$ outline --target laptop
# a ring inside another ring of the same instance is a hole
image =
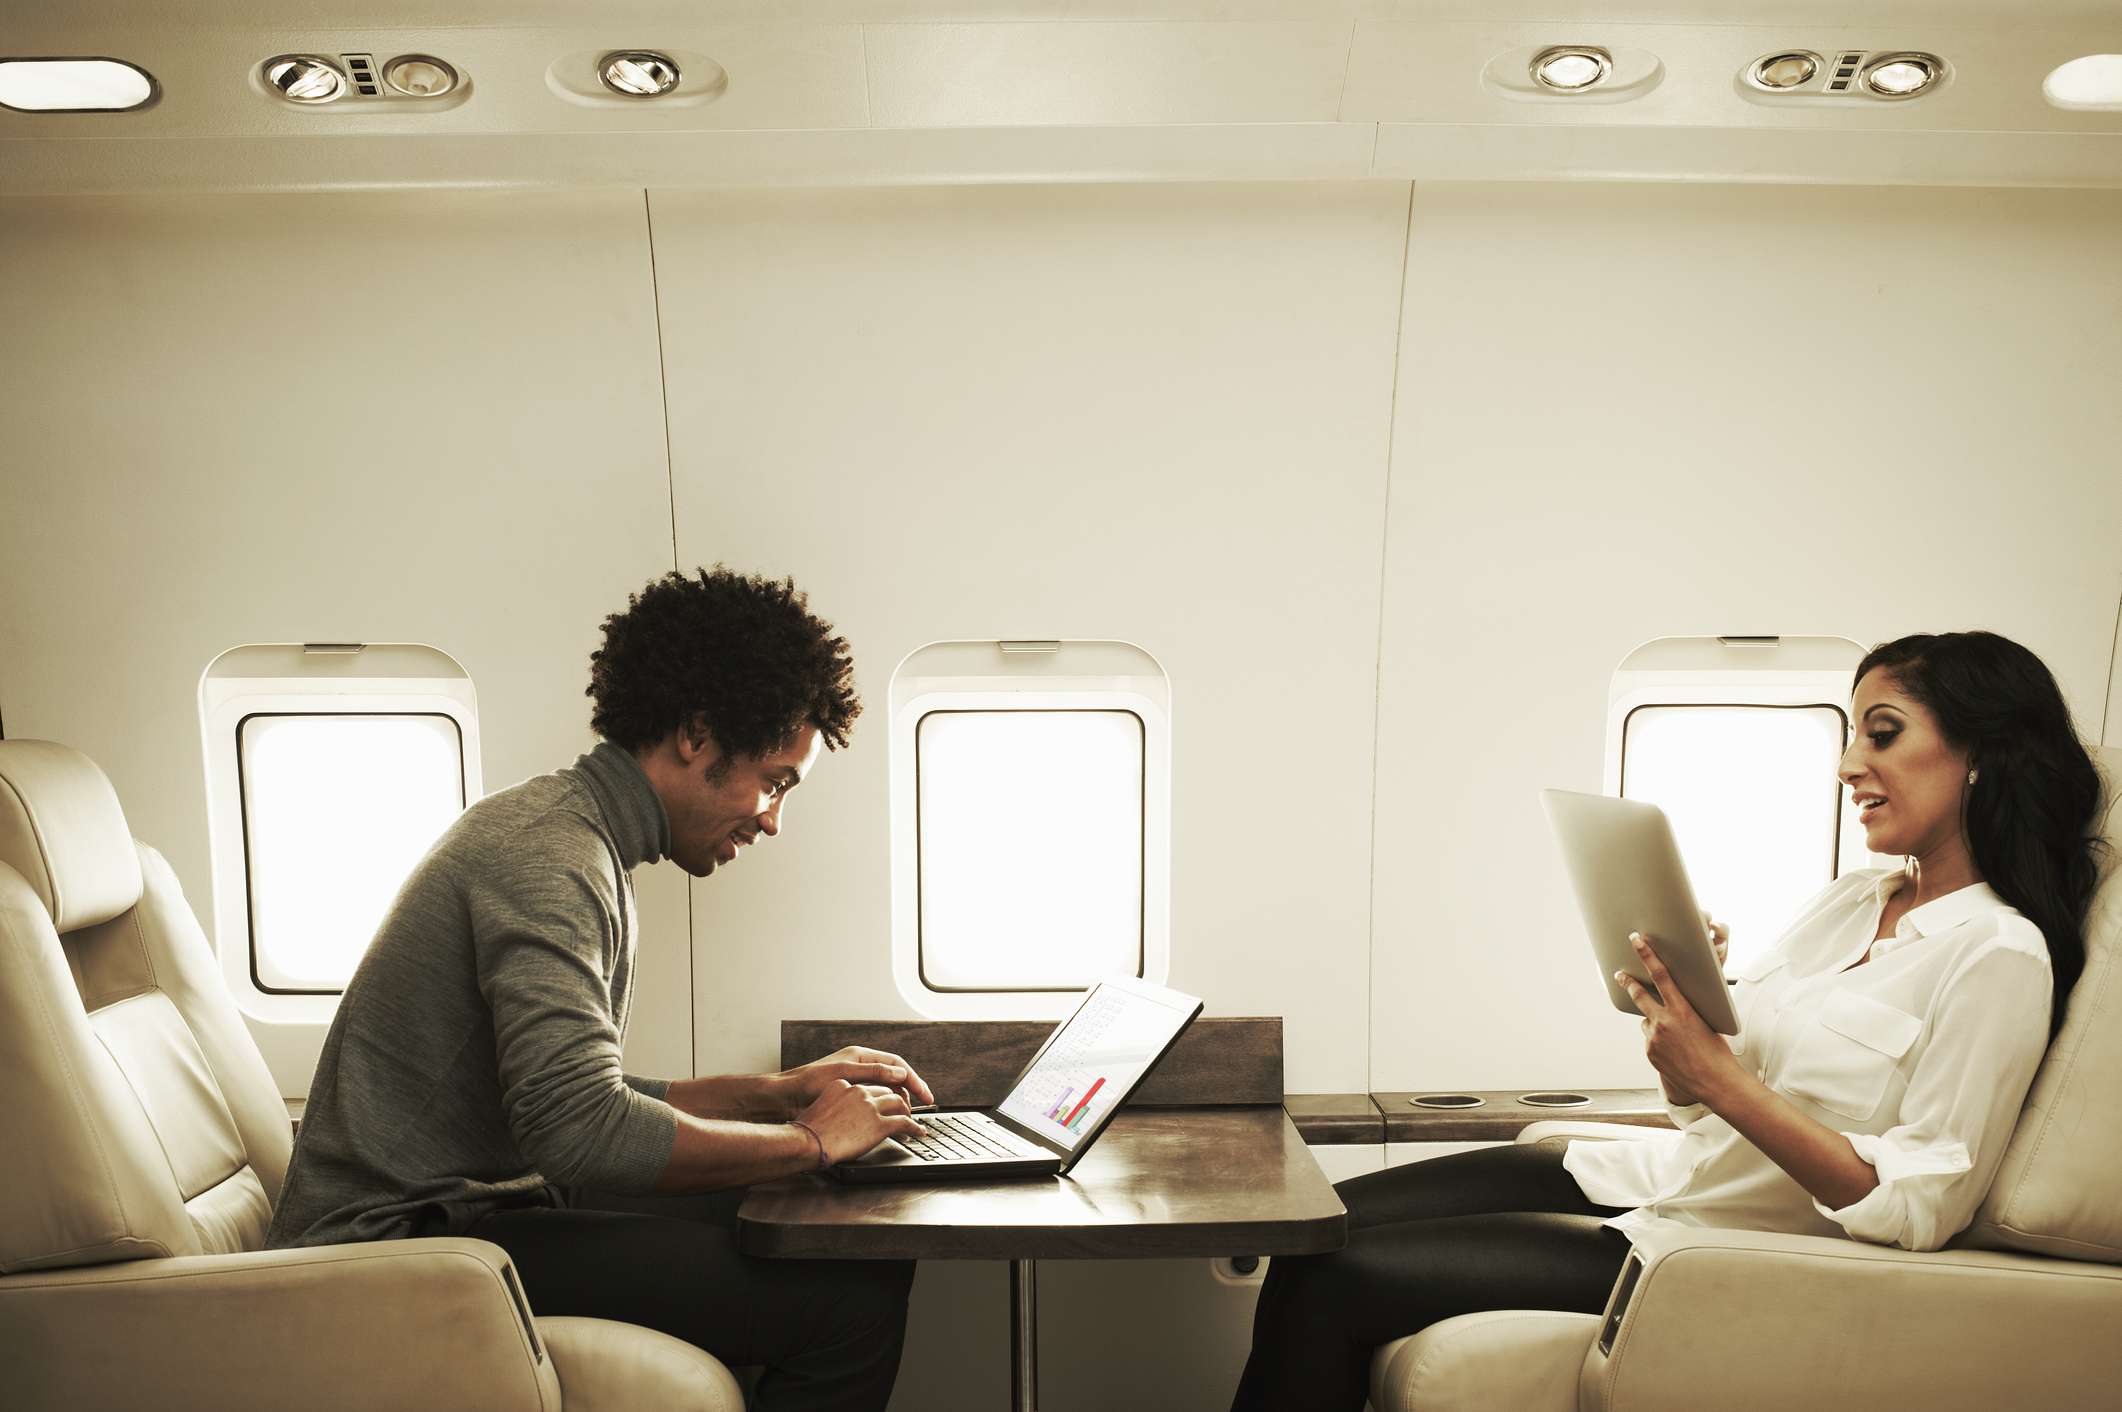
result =
[[[1087,1151],[1128,1097],[1158,1064],[1204,1007],[1199,999],[1127,976],[1095,983],[1074,1012],[1051,1033],[996,1107],[920,1114],[926,1137],[890,1139],[864,1156],[828,1169],[833,1177],[851,1183],[977,1180],[1066,1174]]]

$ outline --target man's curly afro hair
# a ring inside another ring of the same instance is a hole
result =
[[[628,609],[605,618],[603,645],[591,654],[592,727],[616,745],[638,752],[667,737],[700,714],[725,757],[768,755],[787,746],[807,724],[815,724],[830,749],[842,748],[862,705],[852,686],[853,666],[847,641],[807,608],[807,598],[791,581],[739,574],[719,565],[690,576],[672,570],[629,598]]]

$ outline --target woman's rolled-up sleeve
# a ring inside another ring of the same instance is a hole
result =
[[[1683,1105],[1674,1103],[1669,1099],[1662,1099],[1664,1111],[1675,1128],[1685,1130],[1695,1122],[1708,1115],[1710,1111],[1707,1105],[1698,1102]]]
[[[2021,923],[1972,955],[1941,991],[1928,1043],[1910,1076],[1896,1124],[1881,1134],[1844,1133],[1856,1153],[1876,1169],[1879,1185],[1857,1202],[1836,1210],[1816,1201],[1815,1207],[1857,1239],[1914,1250],[1936,1250],[1968,1224],[1994,1178],[2047,1042],[2052,980],[2045,949],[2032,925]]]

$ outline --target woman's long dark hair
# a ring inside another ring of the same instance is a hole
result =
[[[2049,949],[2054,985],[2050,1038],[2061,1028],[2067,999],[2084,967],[2084,922],[2099,876],[2100,779],[2051,672],[2030,650],[1992,632],[1910,635],[1872,648],[1856,669],[1856,682],[1876,667],[1887,669],[1905,692],[1933,712],[1948,743],[1965,754],[1980,776],[1968,791],[1964,822],[1974,864],[1994,892],[2040,928]]]

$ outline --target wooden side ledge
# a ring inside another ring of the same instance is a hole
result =
[[[1376,1145],[1385,1142],[1385,1119],[1369,1094],[1292,1094],[1284,1096],[1283,1105],[1307,1145]]]
[[[1519,1102],[1522,1094],[1541,1092],[1535,1088],[1500,1091],[1468,1090],[1428,1090],[1421,1093],[1462,1092],[1484,1100],[1478,1107],[1455,1109],[1425,1108],[1412,1104],[1416,1091],[1385,1092],[1372,1094],[1383,1115],[1387,1143],[1483,1141],[1510,1142],[1530,1123],[1551,1119],[1616,1123],[1665,1129],[1673,1127],[1655,1089],[1577,1089],[1565,1091],[1584,1094],[1591,1102],[1569,1107],[1536,1106]]]

